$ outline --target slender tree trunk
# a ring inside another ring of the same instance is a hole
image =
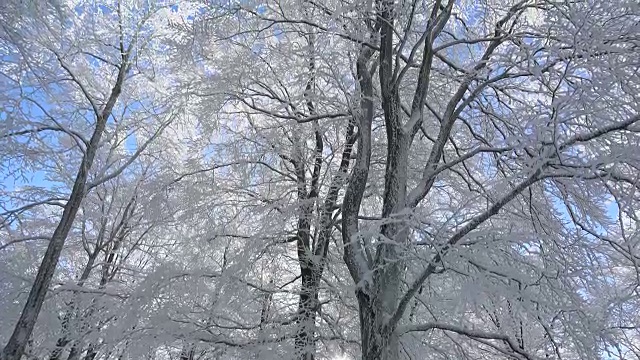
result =
[[[320,214],[319,233],[316,241],[310,249],[306,249],[305,256],[299,259],[301,266],[301,279],[302,283],[298,309],[298,331],[296,335],[296,348],[302,360],[313,360],[315,349],[315,320],[320,307],[319,298],[320,286],[333,228],[332,216],[338,197],[339,192],[345,182],[350,161],[353,145],[355,141],[354,128],[354,120],[347,126],[345,138],[345,147],[341,155],[341,159],[337,174],[333,177]]]
[[[342,205],[342,240],[344,248],[343,257],[353,281],[357,284],[356,293],[358,300],[360,320],[362,359],[366,359],[370,352],[368,349],[373,346],[380,347],[374,344],[383,342],[371,339],[376,333],[372,324],[375,320],[375,313],[370,305],[370,283],[364,280],[372,264],[358,237],[359,228],[358,215],[368,179],[371,156],[371,139],[372,123],[374,115],[372,69],[368,66],[374,52],[369,48],[362,46],[356,63],[356,67],[360,96],[360,108],[356,116],[359,136],[355,164],[349,178]],[[376,36],[373,30],[371,36]]]
[[[382,310],[375,305],[375,299],[369,299],[368,297],[360,295],[358,297],[362,347],[362,360],[395,360],[399,359],[399,339],[392,330],[385,328],[384,321],[385,317],[382,314]]]
[[[65,205],[62,217],[52,236],[22,312],[8,343],[4,348],[1,356],[1,360],[20,360],[24,352],[25,347],[32,333],[53,277],[63,247],[84,197],[89,172],[91,168],[109,117],[117,99],[121,92],[127,69],[127,55],[123,53],[123,59],[117,79],[110,96],[102,112],[96,115],[96,127],[88,144],[75,180],[69,200]]]
[[[118,267],[115,263],[116,259],[116,254],[128,234],[129,228],[129,222],[135,211],[135,202],[136,198],[134,195],[125,208],[121,219],[116,229],[116,235],[111,237],[108,241],[109,250],[105,250],[105,258],[102,267],[101,276],[98,289],[105,289],[106,285],[111,281],[118,271]],[[97,344],[90,342],[84,357],[85,360],[93,360],[97,355]],[[68,360],[77,360],[83,352],[82,348],[78,348],[79,341],[76,341],[71,350]],[[95,303],[96,299],[94,298],[84,318],[89,319],[95,311]],[[80,327],[83,333],[89,326],[85,323]],[[95,256],[100,252],[97,248]],[[103,229],[106,229],[106,224],[103,224]],[[102,238],[105,233],[101,233]]]
[[[115,270],[109,271],[114,264],[115,258],[115,253],[123,239],[120,236],[113,244],[113,248],[109,251],[105,253],[105,258],[100,280],[99,285],[99,289],[104,289],[114,273]],[[74,343],[71,349],[70,354],[67,360],[77,360],[83,352],[80,339]],[[87,351],[84,360],[92,360],[97,354],[95,343],[90,343],[87,348]],[[90,319],[95,310],[95,303],[96,299],[94,298],[91,305],[86,314],[82,315],[86,320]],[[85,321],[81,327],[81,332],[86,331],[89,326]]]
[[[20,317],[12,335],[2,354],[4,360],[19,360],[23,354],[26,343],[32,333],[52,279],[63,247],[85,193],[85,189],[88,172],[93,162],[99,141],[106,123],[106,119],[99,119],[91,142],[91,146],[87,149],[87,153],[83,160],[79,171],[69,200],[65,206],[62,218],[51,239]]]
[[[75,312],[75,308],[77,299],[75,297],[78,292],[74,292],[74,296],[69,307],[65,313],[62,323],[62,333],[56,343],[56,347],[52,352],[50,356],[50,360],[59,360],[64,349],[69,343],[69,328],[71,319]],[[77,283],[78,287],[83,287],[91,272],[99,251],[97,247],[89,256],[88,261]],[[101,229],[101,235],[105,232]]]
[[[296,316],[297,331],[295,337],[295,346],[298,358],[305,360],[313,360],[313,351],[310,343],[310,339],[315,332],[315,321],[310,323],[310,309],[311,293],[308,287],[312,278],[313,266],[311,255],[311,236],[310,232],[311,228],[310,224],[314,206],[310,202],[315,202],[315,198],[311,197],[307,190],[306,177],[306,172],[299,144],[295,144],[296,149],[293,159],[297,181],[297,194],[300,205],[300,213],[297,223],[297,230],[296,239],[298,260],[301,272],[301,287],[299,299],[299,310]]]
[[[295,337],[295,348],[300,360],[315,360],[315,320],[318,304],[318,289],[319,285],[318,260],[313,258],[314,253],[311,232],[311,219],[314,214],[315,204],[318,199],[320,175],[322,167],[324,145],[318,122],[316,120],[313,124],[315,138],[314,163],[309,193],[307,187],[304,161],[301,157],[297,159],[296,174],[298,181],[298,200],[304,203],[298,222],[298,259],[301,271],[301,287],[296,321],[297,325],[297,331]],[[308,112],[311,116],[316,114],[313,96],[315,88],[315,36],[311,31],[308,38],[308,43],[310,51],[309,58],[309,79],[306,85],[304,95]]]

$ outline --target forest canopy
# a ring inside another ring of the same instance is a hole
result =
[[[0,3],[0,332],[1,360],[229,359],[292,360],[504,359],[611,360],[640,359],[640,135],[640,3],[636,0],[251,0],[166,1],[136,0],[5,0]]]

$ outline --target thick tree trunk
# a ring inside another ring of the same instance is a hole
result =
[[[399,359],[399,340],[392,328],[387,328],[385,322],[384,309],[380,308],[381,303],[375,298],[371,298],[359,291],[357,295],[358,299],[360,321],[362,349],[362,360],[395,360]]]

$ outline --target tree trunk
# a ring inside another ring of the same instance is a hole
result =
[[[358,291],[357,295],[358,299],[362,348],[362,360],[395,360],[399,359],[399,340],[394,331],[386,327],[385,322],[385,316],[382,316],[384,310],[380,308],[380,302],[375,298],[370,298],[363,291]]]
[[[0,359],[5,360],[20,360],[24,352],[27,343],[32,333],[53,277],[63,247],[84,197],[89,172],[91,168],[109,117],[117,99],[121,92],[127,69],[128,58],[127,54],[122,54],[123,59],[117,79],[109,98],[102,112],[96,114],[96,125],[84,155],[73,186],[69,200],[65,205],[62,217],[52,236],[22,312],[8,343],[3,350]]]
[[[360,320],[362,359],[367,359],[373,353],[368,349],[373,346],[377,348],[382,348],[382,342],[372,338],[379,332],[374,330],[375,312],[370,305],[369,287],[370,283],[366,280],[371,264],[369,258],[358,237],[359,228],[358,215],[368,179],[371,156],[371,133],[374,114],[372,70],[368,65],[374,51],[362,45],[357,61],[356,66],[360,96],[360,109],[356,115],[359,136],[355,164],[350,176],[342,205],[342,240],[344,248],[343,257],[353,281],[357,286],[356,293],[358,300]]]
[[[313,274],[313,269],[310,269],[302,278],[302,282],[301,293],[299,299],[299,308],[296,321],[298,328],[295,338],[295,344],[299,359],[304,360],[314,360],[315,346],[315,321],[318,305],[318,282]]]
[[[115,273],[116,269],[109,271],[114,266],[115,257],[115,253],[123,240],[124,232],[119,232],[119,236],[113,242],[113,246],[111,250],[106,252],[106,253],[98,289],[104,289]],[[83,352],[81,345],[81,339],[78,339],[72,347],[69,356],[67,360],[77,360]],[[87,351],[84,357],[85,360],[92,360],[97,354],[97,347],[95,343],[90,343],[87,348]],[[83,316],[85,319],[89,319],[93,314],[95,310],[95,298],[93,298],[91,305],[88,310]],[[89,326],[86,322],[81,327],[81,332],[85,332]]]
[[[320,215],[319,232],[316,242],[306,251],[311,253],[312,257],[307,254],[301,258],[299,253],[299,261],[301,265],[301,279],[302,283],[297,317],[298,330],[296,334],[296,348],[302,360],[313,360],[315,348],[315,319],[320,306],[319,299],[319,292],[330,240],[333,232],[333,221],[332,217],[339,193],[344,184],[349,166],[355,137],[354,133],[355,121],[350,121],[345,133],[345,147],[341,155],[341,159],[337,174],[332,178],[327,195],[324,201]]]
[[[56,268],[62,249],[84,196],[88,172],[93,162],[100,138],[103,132],[107,119],[99,119],[90,146],[78,172],[70,198],[65,206],[61,221],[55,230],[47,249],[20,317],[12,335],[2,354],[2,360],[19,360],[23,354],[27,341],[32,333]]]
[[[62,334],[58,339],[56,343],[56,347],[52,352],[50,356],[50,360],[59,360],[64,349],[69,343],[69,324],[75,312],[76,299],[75,296],[78,292],[74,292],[74,296],[68,309],[65,313],[62,323]],[[97,256],[99,252],[97,248],[96,248],[93,253],[89,254],[89,258],[77,283],[78,287],[82,287],[90,275]],[[101,235],[105,231],[101,229]]]

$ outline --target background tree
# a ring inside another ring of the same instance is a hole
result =
[[[23,176],[35,176],[32,169],[41,173],[45,181],[55,182],[47,188],[61,188],[63,195],[42,199],[42,189],[29,189],[17,193],[27,193],[10,202],[5,207],[13,207],[3,215],[3,227],[9,234],[24,231],[12,223],[24,212],[38,206],[52,204],[62,206],[62,212],[37,272],[36,278],[12,335],[2,353],[5,359],[20,359],[30,337],[52,280],[61,252],[86,194],[97,186],[118,176],[136,159],[173,119],[180,106],[177,101],[169,111],[164,103],[172,97],[154,94],[152,98],[140,91],[145,87],[134,87],[123,93],[125,82],[133,78],[153,84],[152,70],[164,61],[149,54],[159,50],[153,33],[149,33],[150,19],[161,8],[150,8],[142,11],[134,4],[115,3],[99,5],[79,3],[71,7],[50,3],[9,3],[3,6],[3,42],[7,51],[4,78],[8,102],[4,110],[5,140],[17,145],[5,147],[8,153],[3,162],[12,171],[7,174],[10,181]],[[30,240],[30,236],[14,239],[10,236],[4,245]],[[65,182],[73,167],[78,169],[75,179]],[[53,179],[49,169],[63,173],[62,179]],[[135,122],[117,120],[135,117]],[[23,162],[27,168],[15,168]],[[130,132],[136,130],[135,138]],[[134,147],[127,151],[127,145]]]

